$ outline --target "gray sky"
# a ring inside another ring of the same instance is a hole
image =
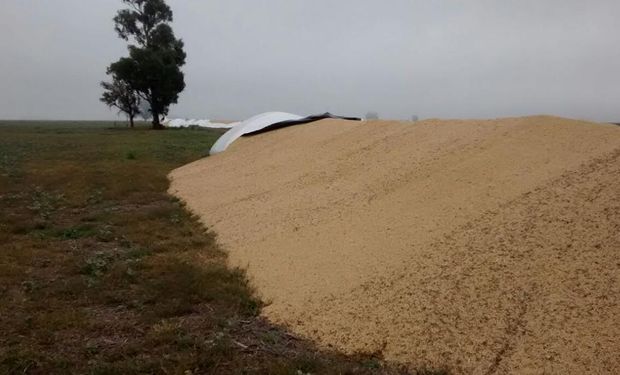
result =
[[[185,41],[188,58],[185,70],[187,87],[171,111],[171,116],[219,119],[241,119],[263,111],[278,110],[302,114],[328,111],[344,115],[362,115],[371,109],[385,118],[435,117],[452,118],[478,118],[536,114],[551,114],[604,121],[620,118],[620,0],[389,0],[168,0],[174,12],[174,32]],[[116,115],[98,101],[106,66],[126,53],[125,44],[114,34],[112,18],[121,6],[121,0],[0,0],[0,119],[107,119]]]

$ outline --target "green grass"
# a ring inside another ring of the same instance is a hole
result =
[[[144,129],[129,130],[109,123],[52,122],[0,122],[0,351],[0,373],[15,374],[122,374],[145,373],[177,374],[200,373],[234,374],[365,373],[400,373],[404,371],[386,365],[379,357],[370,355],[347,356],[322,350],[259,318],[262,302],[257,298],[243,271],[226,267],[226,255],[217,246],[213,234],[207,232],[179,201],[167,194],[167,173],[174,168],[204,156],[221,131],[187,130],[152,131]]]

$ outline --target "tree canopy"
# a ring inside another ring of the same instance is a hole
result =
[[[134,128],[134,117],[140,113],[140,99],[135,91],[130,87],[128,83],[115,78],[114,78],[112,82],[101,82],[101,85],[105,90],[100,100],[110,107],[116,108],[121,112],[126,114],[130,122],[130,126]]]
[[[129,56],[121,58],[109,66],[108,73],[113,79],[126,83],[138,96],[149,104],[149,111],[153,119],[153,128],[161,128],[160,117],[166,115],[171,104],[177,103],[178,97],[185,87],[184,74],[179,68],[185,64],[186,57],[183,41],[176,38],[169,23],[173,21],[173,12],[164,0],[122,0],[129,8],[120,10],[114,19],[116,31],[120,38],[129,42]]]

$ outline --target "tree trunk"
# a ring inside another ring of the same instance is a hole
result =
[[[152,111],[153,116],[152,127],[155,130],[159,130],[164,129],[160,122],[159,113],[155,112],[157,111]]]
[[[130,128],[133,129],[134,127],[134,118],[131,114],[131,116],[129,116]]]

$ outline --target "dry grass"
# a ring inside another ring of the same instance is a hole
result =
[[[92,374],[165,373],[261,373],[284,374],[315,373],[399,373],[403,371],[386,365],[379,356],[361,355],[349,357],[333,352],[325,352],[258,317],[262,303],[255,296],[242,270],[226,268],[226,255],[218,248],[213,235],[205,231],[177,200],[167,195],[167,173],[174,168],[203,156],[221,132],[188,130],[158,132],[142,130],[106,129],[102,123],[6,123],[0,123],[0,288],[0,373],[23,374],[87,373]]]

